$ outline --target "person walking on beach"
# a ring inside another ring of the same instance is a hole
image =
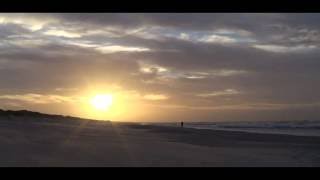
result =
[[[181,125],[182,128],[184,124],[182,120]]]

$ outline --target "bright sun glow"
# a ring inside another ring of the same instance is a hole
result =
[[[109,109],[108,108],[112,105],[113,99],[112,95],[108,94],[97,94],[99,95],[95,95],[91,100],[91,102],[90,100],[92,106],[98,110],[104,111]]]

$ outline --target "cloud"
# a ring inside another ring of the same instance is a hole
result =
[[[130,47],[115,45],[109,45],[111,46],[107,46],[97,47],[96,49],[101,52],[103,53],[107,53],[124,52],[135,52],[150,51],[150,49],[149,48],[137,47]]]
[[[41,17],[36,14],[23,14],[19,13],[19,14],[14,13],[11,13],[7,14],[1,14],[0,17],[0,24],[14,24],[21,25],[26,28],[31,30],[32,31],[36,31],[40,30],[46,25],[50,23],[54,23],[58,21],[57,20],[49,16],[45,16],[41,15],[43,17]]]
[[[175,105],[169,105],[163,106],[165,105],[153,105],[159,107],[173,109],[177,109],[196,110],[212,110],[216,111],[223,110],[242,110],[240,111],[247,110],[275,110],[292,109],[314,107],[319,107],[320,103],[318,101],[317,103],[297,104],[281,104],[273,103],[275,104],[269,103],[261,103],[245,104],[227,105],[207,106],[201,106],[203,105],[197,106]]]
[[[200,94],[196,95],[200,97],[205,97],[220,96],[233,95],[240,94],[240,92],[234,89],[225,89],[227,90],[220,91],[216,91],[208,93]]]
[[[16,38],[14,39],[6,41],[12,45],[19,46],[17,47],[31,48],[35,48],[41,46],[47,45],[49,42],[45,40],[41,39],[22,39]]]
[[[210,43],[223,43],[221,44],[229,43],[233,43],[237,42],[236,39],[226,36],[216,35],[208,35],[210,36],[206,36],[200,39],[200,41]]]
[[[62,37],[71,38],[80,38],[81,36],[80,34],[72,32],[68,32],[63,30],[47,30],[49,31],[45,31],[44,34],[47,35]]]
[[[80,89],[76,88],[55,88],[55,91],[71,91],[72,92],[77,91]]]
[[[228,29],[222,28],[220,29],[216,29],[214,32],[214,33],[224,35],[236,35],[241,36],[248,37],[252,36],[252,32],[246,30],[238,29]]]
[[[186,33],[181,33],[180,36],[181,39],[186,40],[190,40],[190,36]]]
[[[295,46],[291,47],[276,45],[254,45],[253,47],[267,51],[278,53],[295,53],[304,52],[316,49],[317,47],[313,45],[306,46],[304,45]]]
[[[148,95],[144,95],[143,98],[147,100],[157,101],[158,100],[165,100],[169,98],[168,96],[160,94],[146,94]]]
[[[152,73],[150,74],[155,73],[163,73],[168,71],[168,69],[164,67],[159,66],[154,64],[146,63],[147,62],[138,61],[138,63],[140,67],[140,71],[143,73],[149,74]]]
[[[257,113],[255,106],[270,110],[280,109],[278,113],[272,112],[275,117],[281,115],[280,111],[297,115],[297,111],[283,110],[279,104],[283,107],[295,104],[294,109],[309,109],[302,112],[308,112],[319,107],[312,105],[320,101],[320,89],[319,80],[320,54],[317,50],[320,42],[320,32],[319,13],[301,14],[227,13],[203,13],[199,14],[183,13],[159,13],[145,14],[141,13],[129,14],[124,13],[64,14],[56,13],[54,14],[0,14],[0,94],[7,103],[35,102],[40,103],[67,102],[75,87],[80,91],[85,87],[100,84],[116,84],[126,90],[135,92],[136,100],[146,100],[150,104],[165,106],[196,107],[175,118],[202,117],[206,120],[216,116],[210,111],[222,111],[226,109],[235,112],[237,108],[252,113]],[[304,113],[306,117],[320,117],[315,113]],[[221,119],[226,114],[221,113]],[[206,111],[205,115],[199,112]],[[159,109],[159,114],[164,112]],[[308,106],[302,104],[313,104]]]
[[[52,94],[47,95],[39,94],[29,93],[27,94],[8,95],[0,95],[0,100],[13,100],[20,101],[24,103],[37,104],[46,104],[59,103],[70,102],[74,102],[75,100],[74,98],[65,96],[56,95]]]

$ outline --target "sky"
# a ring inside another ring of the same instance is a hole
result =
[[[112,13],[51,13],[29,14],[11,13],[9,14],[0,14],[0,108],[17,110],[24,109],[53,114],[59,114],[90,118],[120,121],[234,121],[251,120],[255,121],[266,120],[320,120],[320,14],[314,13],[267,14],[259,13]],[[107,111],[99,111],[90,105],[90,99],[97,94],[111,94],[114,100]]]

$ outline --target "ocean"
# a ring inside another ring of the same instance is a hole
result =
[[[303,120],[305,121],[266,121],[244,122],[245,121],[237,122],[184,122],[184,128],[206,129],[219,130],[236,131],[249,132],[260,133],[283,134],[301,136],[320,136],[320,121]],[[171,126],[180,126],[180,123],[158,123],[158,125]]]

